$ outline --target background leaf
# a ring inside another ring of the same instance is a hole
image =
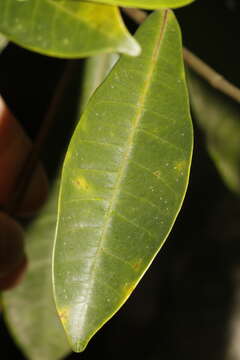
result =
[[[7,41],[6,37],[4,37],[0,32],[0,53],[2,52],[7,45],[8,43],[8,39]]]
[[[57,202],[58,188],[56,185],[54,191],[49,200],[47,206],[44,207],[40,216],[30,227],[26,234],[26,250],[29,260],[29,267],[24,281],[16,288],[2,294],[5,315],[7,323],[15,339],[29,359],[34,360],[58,360],[68,353],[70,349],[56,312],[55,306],[52,295],[51,268],[51,261],[53,241],[56,222],[56,208]]]
[[[139,46],[128,32],[123,23],[118,8],[108,5],[85,3],[73,0],[60,1],[50,0],[33,0],[27,1],[5,0],[0,0],[0,31],[11,40],[24,47],[50,56],[54,56],[70,58],[85,57],[93,55],[101,52],[116,52],[125,53],[135,56],[139,54],[140,50]]]
[[[32,360],[52,360],[61,358],[71,350],[67,342],[61,325],[59,327],[59,320],[53,300],[51,280],[51,267],[52,249],[57,217],[57,201],[59,189],[59,179],[54,181],[48,203],[42,210],[40,216],[30,224],[26,234],[27,252],[30,265],[27,276],[23,281],[20,286],[13,290],[3,293],[4,301],[4,310],[7,323],[13,335],[25,354]],[[104,78],[111,67],[117,55],[109,54],[98,55],[96,58],[90,58],[85,61],[85,65],[82,90],[80,96],[81,110],[91,94]],[[69,109],[64,108],[63,103],[61,109],[61,114],[70,114]],[[75,73],[74,82],[79,82],[80,78]],[[68,95],[73,96],[74,92],[68,88]],[[73,105],[68,97],[63,101]]]
[[[206,136],[206,143],[209,153],[213,160],[221,176],[230,189],[240,195],[240,109],[239,105],[218,92],[192,71],[188,69],[188,81],[191,97],[191,103],[194,114],[197,121]]]
[[[145,9],[149,9],[170,8],[175,8],[190,4],[195,0],[90,0],[90,1],[108,4],[120,6],[133,7],[141,8]]]
[[[143,49],[142,54],[133,60],[126,56],[122,57],[109,76],[91,99],[72,138],[64,164],[60,194],[57,231],[54,258],[54,282],[57,307],[64,327],[75,351],[82,351],[95,332],[122,306],[144,274],[166,238],[180,209],[187,186],[192,150],[192,132],[183,63],[180,31],[172,12],[163,11],[152,14],[140,28],[136,36]]]

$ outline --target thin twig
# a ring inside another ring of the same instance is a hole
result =
[[[39,161],[40,156],[46,140],[49,133],[53,125],[56,118],[56,114],[58,110],[59,105],[63,97],[65,89],[68,84],[75,66],[75,61],[70,59],[67,63],[65,70],[62,76],[57,85],[55,93],[51,101],[48,109],[41,126],[40,130],[34,143],[26,159],[22,170],[18,176],[16,183],[16,186],[13,192],[6,211],[10,214],[15,214],[22,202],[34,171]]]
[[[186,64],[199,75],[203,78],[212,86],[226,95],[238,102],[240,102],[240,89],[227,80],[221,75],[186,48],[183,48],[183,56]],[[140,24],[145,20],[148,15],[146,12],[138,9],[128,8],[122,8],[123,12],[138,24]]]
[[[209,83],[210,85],[238,102],[240,102],[240,89],[227,80],[220,74],[218,73],[212,68],[191,52],[187,49],[185,48],[184,47],[183,52],[184,59],[187,65],[197,73]]]
[[[148,14],[146,11],[140,10],[136,8],[124,8],[123,6],[122,10],[124,13],[136,23],[139,24],[143,23],[146,18],[147,18]]]

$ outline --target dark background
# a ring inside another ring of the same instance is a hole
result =
[[[184,205],[171,234],[162,250],[145,276],[126,304],[114,317],[91,341],[86,351],[82,354],[71,355],[69,359],[93,360],[97,357],[109,359],[180,360],[240,360],[240,201],[224,185],[206,151],[204,137],[195,124],[195,147],[189,188]],[[240,54],[238,50],[240,43],[240,4],[239,0],[196,0],[195,4],[176,11],[177,16],[182,28],[184,44],[228,79],[240,87]],[[57,82],[67,61],[44,57],[30,52],[11,44],[0,57],[0,92],[5,98],[31,137],[35,138]],[[51,155],[45,163],[49,176],[53,176],[55,165],[66,142],[66,134],[72,127],[72,123],[60,122],[57,133],[59,140],[49,141],[52,146]],[[14,344],[1,320],[0,327],[0,346],[3,359],[20,360],[24,358]],[[80,61],[77,65],[80,72],[84,64]],[[71,90],[73,95],[79,90],[73,86]],[[73,117],[69,109],[69,120]]]

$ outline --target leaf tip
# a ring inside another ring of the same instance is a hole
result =
[[[88,341],[83,342],[83,341],[80,342],[79,340],[77,343],[73,344],[72,348],[74,352],[79,353],[83,352],[86,348],[88,344]]]
[[[73,352],[79,353],[83,352],[86,348],[88,344],[91,339],[95,334],[95,333],[85,336],[88,334],[82,334],[82,336],[79,335],[81,334],[72,334],[67,331],[67,329],[65,329],[69,344]]]
[[[79,353],[83,352],[86,348],[89,342],[95,333],[95,332],[92,331],[88,329],[87,330],[85,325],[80,326],[79,321],[79,317],[78,315],[77,317],[75,312],[72,308],[68,306],[66,306],[59,308],[57,306],[57,311],[68,341],[69,345],[74,352]]]
[[[81,339],[80,341],[78,337],[77,339],[69,336],[68,341],[70,346],[73,352],[78,353],[82,353],[86,348],[88,344],[90,339],[85,339],[87,340]]]

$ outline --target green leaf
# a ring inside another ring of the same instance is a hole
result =
[[[125,302],[153,260],[170,231],[182,204],[187,187],[192,151],[192,131],[182,55],[180,30],[172,12],[167,10],[152,14],[140,28],[136,36],[143,49],[142,55],[134,59],[123,56],[89,102],[71,141],[64,164],[59,203],[58,220],[54,256],[54,283],[56,304],[64,327],[74,350],[82,351],[95,333]]]
[[[1,53],[7,45],[8,43],[8,39],[7,41],[6,37],[4,37],[0,32],[0,55]]]
[[[90,0],[97,3],[103,3],[113,5],[128,7],[134,7],[146,9],[151,9],[170,8],[176,8],[181,7],[187,5],[191,3],[196,0]],[[90,1],[86,0],[84,1]]]
[[[56,185],[46,207],[44,207],[40,215],[29,228],[26,234],[26,250],[29,260],[29,268],[26,276],[20,285],[12,290],[2,294],[3,299],[4,311],[7,323],[11,331],[17,342],[29,359],[34,360],[58,360],[67,354],[70,350],[67,340],[57,315],[52,293],[51,268],[51,259],[54,234],[56,223],[58,188]]]
[[[127,31],[122,21],[118,8],[112,6],[99,4],[85,3],[73,0],[28,0],[24,1],[18,0],[0,0],[0,31],[11,40],[24,47],[47,55],[60,57],[73,58],[90,56],[102,52],[116,52],[125,53],[134,56],[138,55],[140,51],[140,47]]]
[[[206,143],[209,153],[213,160],[219,172],[226,184],[232,190],[238,194],[240,194],[240,115],[240,106],[218,92],[193,72],[188,69],[188,83],[191,95],[191,104],[196,120],[206,135]]]

